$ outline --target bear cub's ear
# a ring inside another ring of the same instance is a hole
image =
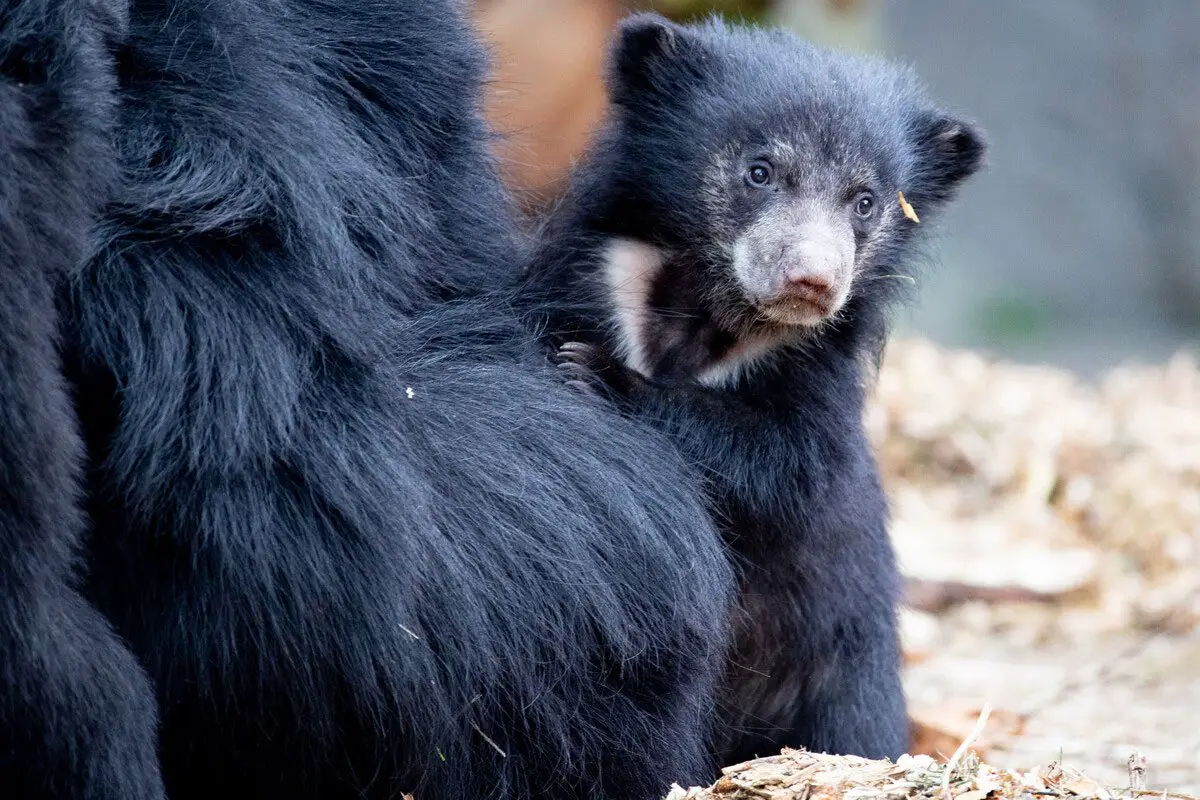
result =
[[[635,101],[641,93],[664,88],[660,83],[666,66],[682,54],[687,44],[688,33],[678,25],[656,13],[639,13],[625,18],[618,26],[614,37],[610,59],[608,81],[610,97],[617,105],[627,105]]]
[[[917,124],[917,144],[922,170],[930,193],[940,198],[952,192],[961,183],[979,171],[985,164],[987,149],[986,139],[982,131],[973,123],[953,117],[942,112],[934,112],[923,117]]]

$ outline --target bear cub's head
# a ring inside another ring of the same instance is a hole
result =
[[[651,13],[629,16],[618,29],[609,67],[610,124],[597,149],[607,181],[603,233],[651,247],[664,255],[663,269],[688,270],[711,319],[738,336],[756,329],[808,330],[838,316],[856,295],[872,293],[872,283],[902,272],[921,222],[926,222],[982,164],[986,147],[979,129],[933,105],[912,73],[887,61],[823,50],[783,31],[731,26],[717,20],[683,27]]]

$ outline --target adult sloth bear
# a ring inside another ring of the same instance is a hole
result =
[[[2,626],[22,647],[0,651],[3,737],[31,730],[38,746],[1,763],[0,783],[31,797],[148,798],[160,793],[152,739],[157,705],[159,763],[169,798],[214,798],[237,790],[288,798],[660,797],[670,780],[700,780],[708,769],[707,722],[724,649],[733,575],[689,473],[655,435],[570,392],[491,289],[518,267],[517,235],[486,149],[476,97],[485,60],[450,0],[144,0],[99,14],[96,0],[19,0],[0,13],[4,51],[3,122],[3,261],[0,380]],[[106,197],[88,173],[114,143],[122,179]],[[56,361],[47,287],[56,280],[63,366]],[[109,107],[120,110],[109,135],[95,133]],[[74,426],[84,431],[83,475],[78,473]],[[129,11],[127,33],[101,22]],[[149,683],[104,621],[105,617],[149,675]],[[88,523],[80,543],[75,497]],[[78,594],[69,568],[81,564]]]

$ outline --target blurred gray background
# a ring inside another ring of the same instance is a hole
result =
[[[1056,0],[1049,2],[922,0],[897,0],[873,5],[881,48],[914,64],[941,99],[978,119],[992,139],[991,168],[968,188],[948,218],[940,267],[925,284],[920,308],[906,320],[907,326],[948,344],[985,347],[1028,360],[1050,361],[1088,371],[1127,359],[1162,360],[1181,347],[1194,346],[1200,334],[1200,4],[1192,0]]]

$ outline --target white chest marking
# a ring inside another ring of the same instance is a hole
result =
[[[632,239],[616,238],[611,241],[605,251],[603,275],[607,285],[613,319],[616,325],[617,357],[629,368],[648,377],[649,371],[646,356],[645,337],[651,321],[649,302],[652,287],[666,260],[666,254],[656,247]]]
[[[721,360],[717,361],[697,376],[697,380],[700,384],[715,389],[722,388],[734,382],[747,367],[772,350],[775,344],[771,338],[759,337],[741,341],[728,351]]]

